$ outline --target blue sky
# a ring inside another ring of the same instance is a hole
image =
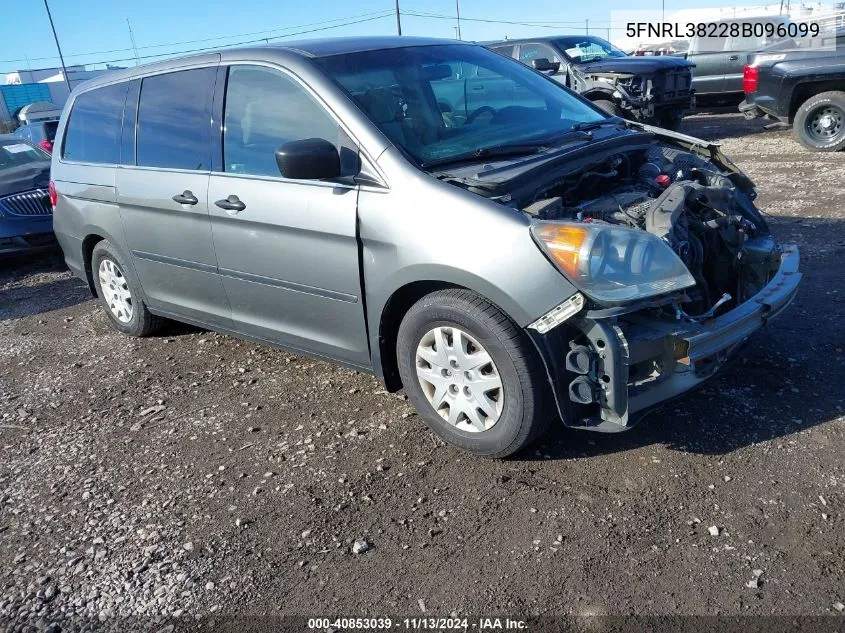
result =
[[[337,0],[244,0],[240,2],[213,0],[50,0],[50,6],[67,64],[112,61],[119,65],[135,65],[126,19],[130,20],[140,56],[144,57],[282,35],[362,20],[366,21],[296,36],[305,37],[381,34],[395,34],[394,0],[360,0],[355,3]],[[461,34],[464,40],[484,40],[545,34],[583,32],[588,18],[592,32],[606,37],[612,10],[638,9],[661,10],[661,0],[649,0],[632,5],[630,0],[591,0],[582,2],[538,0],[460,0],[462,19]],[[20,0],[13,4],[21,10],[7,22],[0,40],[0,72],[60,65],[42,0]],[[455,38],[455,19],[402,15],[403,34]],[[401,11],[455,16],[455,0],[400,0]],[[728,0],[666,0],[666,11],[696,7],[729,5]],[[537,25],[503,24],[475,20],[497,20],[551,25],[551,29]],[[150,57],[142,62],[161,58]],[[14,25],[27,28],[9,28]]]

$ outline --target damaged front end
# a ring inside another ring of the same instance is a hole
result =
[[[634,121],[670,128],[676,127],[685,113],[694,109],[695,105],[694,91],[692,87],[692,74],[690,68],[685,66],[657,69],[650,72],[627,72],[602,68],[597,70],[586,64],[584,67],[573,66],[570,70],[569,82],[574,90],[593,99],[612,100],[627,118]]]
[[[572,158],[560,171],[547,170],[543,179],[511,181],[507,194],[487,196],[516,208],[532,217],[532,235],[550,260],[580,291],[529,326],[528,331],[543,357],[562,418],[568,426],[610,432],[628,429],[640,413],[709,379],[754,332],[785,309],[796,295],[800,280],[798,247],[777,244],[753,199],[757,196],[753,183],[723,155],[717,146],[688,136],[636,125],[640,133],[591,146],[580,159]],[[481,194],[488,188],[480,177],[471,189]]]
[[[628,429],[640,412],[691,389],[710,378],[752,334],[785,309],[796,295],[800,280],[798,248],[793,245],[778,246],[753,201],[756,194],[753,184],[714,146],[683,135],[659,133],[659,141],[641,153],[619,156],[581,181],[576,189],[559,188],[548,193],[562,193],[560,206],[544,207],[545,220],[619,225],[647,232],[666,243],[682,262],[696,283],[680,291],[615,305],[591,301],[554,333],[533,336],[543,351],[564,421],[570,426],[610,432]],[[602,257],[592,252],[586,257]]]

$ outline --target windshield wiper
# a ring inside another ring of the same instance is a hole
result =
[[[523,156],[537,153],[547,148],[547,143],[522,143],[506,144],[480,148],[472,151],[441,159],[437,159],[422,163],[420,167],[427,168],[494,157]]]
[[[620,117],[613,117],[592,121],[579,122],[572,126],[571,130],[576,131],[587,131],[607,126],[624,126],[625,120]]]

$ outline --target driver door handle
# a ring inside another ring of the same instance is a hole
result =
[[[177,194],[172,196],[172,200],[180,204],[191,205],[196,205],[198,202],[198,200],[190,190],[186,190],[181,194]]]
[[[229,212],[237,213],[243,211],[247,206],[240,200],[237,195],[232,194],[226,198],[215,202],[216,206]]]
[[[732,55],[728,57],[729,61],[737,61],[739,58],[739,56],[737,55]]]

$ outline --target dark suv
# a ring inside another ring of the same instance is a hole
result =
[[[636,57],[628,55],[605,40],[591,35],[571,35],[505,41],[486,44],[488,48],[506,56],[515,58],[537,70],[548,74],[561,83],[584,96],[609,113],[629,119],[671,129],[677,129],[685,112],[695,107],[692,86],[692,64],[681,58],[669,56],[649,57]]]

